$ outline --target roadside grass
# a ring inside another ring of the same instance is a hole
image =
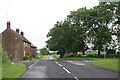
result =
[[[26,68],[24,64],[12,64],[12,63],[9,59],[6,52],[5,52],[1,50],[0,51],[0,58],[2,58],[0,61],[0,70],[2,73],[1,75],[0,73],[0,78],[19,78],[26,70]]]
[[[59,59],[60,57],[60,55],[50,55],[54,58],[52,59]]]
[[[0,80],[2,79],[2,64],[0,60]],[[0,59],[1,60],[1,59]]]
[[[41,55],[40,59],[38,60],[45,60],[46,59],[46,55]]]
[[[2,65],[2,78],[19,78],[26,70],[26,68],[24,64],[13,64],[9,63],[5,63],[3,64]]]
[[[78,58],[72,57],[70,58],[62,58],[60,59],[71,60],[88,60],[101,59],[105,59],[103,58]]]
[[[38,54],[37,59],[32,59],[35,60],[45,60],[46,59],[46,55],[39,55]]]
[[[120,70],[120,68],[118,68],[118,64],[119,66],[120,64],[118,61],[118,59],[110,59],[108,60],[100,61],[96,61],[92,62],[92,64],[102,67],[116,70]]]
[[[1,55],[2,51],[0,49],[0,80],[2,79],[2,53]]]

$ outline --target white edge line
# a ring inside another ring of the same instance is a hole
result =
[[[29,66],[29,68],[30,68],[35,65],[38,61]]]

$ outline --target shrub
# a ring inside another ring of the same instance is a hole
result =
[[[106,54],[116,54],[116,50],[111,49],[107,49],[109,50],[106,50]]]
[[[118,51],[117,54],[120,55],[120,51]]]
[[[2,63],[10,63],[10,61],[7,55],[7,53],[1,50],[0,51],[0,58],[2,61]]]
[[[42,56],[37,56],[37,59],[40,59],[41,57]]]
[[[23,59],[24,60],[32,60],[32,58],[29,53],[25,55]]]

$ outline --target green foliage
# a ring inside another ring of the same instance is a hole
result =
[[[32,58],[30,54],[29,53],[25,55],[23,59],[24,60],[32,60]]]
[[[110,44],[112,39],[112,35],[113,33],[117,35],[118,37],[119,33],[119,20],[120,20],[118,16],[119,13],[116,11],[119,11],[118,8],[120,5],[120,3],[111,3],[103,2],[93,8],[89,9],[83,8],[81,8],[75,11],[71,11],[71,12],[64,21],[59,22],[59,21],[57,22],[47,35],[47,37],[50,39],[45,42],[47,43],[46,47],[50,49],[49,50],[53,51],[57,51],[61,58],[62,57],[67,53],[69,54],[72,53],[75,55],[77,55],[77,52],[82,52],[84,56],[85,55],[85,51],[88,49],[87,44],[87,43],[91,43],[94,44],[94,49],[97,49],[98,51],[98,55],[102,54],[101,53],[103,43],[105,45],[106,45]],[[112,27],[107,27],[111,24],[112,22]],[[115,21],[116,18],[118,21]],[[115,28],[116,26],[117,28],[117,29]]]
[[[10,63],[10,61],[8,57],[6,52],[2,51],[0,51],[0,58],[2,61],[2,63]]]
[[[53,59],[59,59],[61,57],[58,55],[52,55]]]
[[[86,55],[85,55],[80,54],[74,55],[74,53],[67,54],[67,52],[64,56],[64,58],[74,58],[72,57],[79,58],[104,58],[104,54],[103,53],[99,55],[98,55],[95,53],[86,53]],[[106,54],[106,58],[119,58],[120,56],[119,54]]]
[[[2,76],[0,74],[0,78],[1,80],[1,76],[3,78],[19,78],[26,70],[26,69],[25,65],[21,64],[11,64],[11,63],[7,55],[7,53],[1,50],[0,51],[0,62],[1,60],[0,65],[0,73],[2,70]]]
[[[110,49],[109,48],[106,52],[106,54],[116,54],[116,50]]]
[[[120,55],[120,51],[118,51],[117,54]]]
[[[37,56],[37,59],[40,59],[41,57],[42,56]]]
[[[39,60],[45,60],[46,59],[46,55],[38,55],[37,58]]]
[[[41,48],[40,50],[40,54],[43,55],[48,55],[49,54],[49,50],[48,52],[47,48]]]

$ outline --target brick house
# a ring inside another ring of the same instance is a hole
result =
[[[2,35],[0,33],[0,51],[2,48]]]
[[[30,48],[31,46],[31,52],[33,57],[36,58],[37,53],[36,55],[37,51],[37,47],[32,44],[31,44]]]
[[[32,53],[31,50],[31,42],[24,37],[24,33],[23,32],[19,32],[19,29],[15,29],[17,30],[15,31],[11,29],[11,24],[8,20],[7,25],[7,29],[6,30],[2,32],[2,46],[3,50],[7,52],[9,57],[11,61],[20,60],[22,60],[25,55],[28,54],[29,54],[33,57],[35,57],[31,55],[36,53],[37,52]]]

